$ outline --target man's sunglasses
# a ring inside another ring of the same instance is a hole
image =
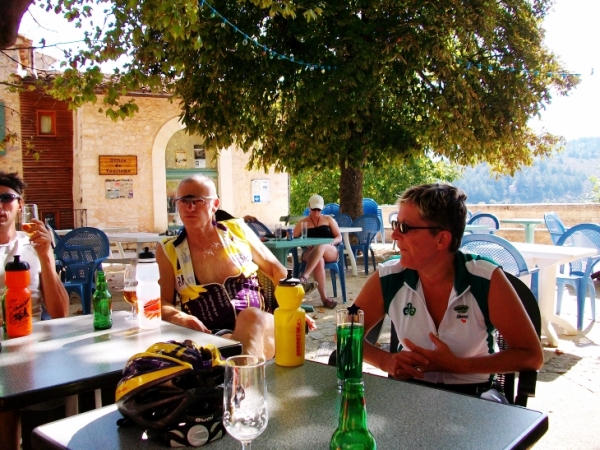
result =
[[[19,200],[22,198],[21,197],[15,194],[6,193],[4,194],[0,194],[0,203],[7,204],[11,203],[15,200]]]
[[[397,228],[401,234],[405,234],[412,230],[421,229],[436,229],[440,230],[444,228],[432,226],[427,227],[425,226],[410,226],[407,224],[403,222],[398,222],[397,224]]]
[[[204,197],[200,196],[186,195],[187,196],[178,197],[174,200],[177,202],[186,206],[193,206],[195,207],[198,202],[202,205],[203,205],[212,199],[214,199],[217,197]]]

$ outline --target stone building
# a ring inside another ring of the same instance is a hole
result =
[[[41,215],[59,228],[70,228],[85,225],[99,227],[129,227],[132,231],[165,232],[169,227],[178,229],[178,220],[173,201],[174,190],[180,178],[193,173],[203,173],[215,180],[221,201],[221,208],[238,217],[248,214],[255,216],[268,225],[278,222],[279,217],[288,213],[289,201],[289,176],[285,173],[246,171],[248,156],[236,147],[222,149],[217,156],[203,148],[204,137],[187,134],[179,120],[180,110],[176,102],[170,102],[167,96],[138,93],[131,94],[139,108],[135,116],[116,122],[99,112],[100,96],[97,104],[87,104],[72,112],[65,103],[43,95],[37,91],[17,93],[1,90],[0,95],[4,113],[4,121],[0,128],[18,135],[18,142],[8,144],[4,155],[0,155],[1,170],[19,172],[28,184],[27,200],[38,204]],[[24,74],[26,68],[29,77],[36,77],[35,63],[44,65],[44,60],[30,50],[31,42],[20,36],[14,48],[0,56],[0,80],[9,80],[11,74]]]

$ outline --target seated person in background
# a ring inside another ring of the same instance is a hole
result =
[[[294,229],[294,237],[297,238],[301,236],[301,231],[302,223],[307,223],[307,236],[314,238],[320,237],[329,238],[333,238],[333,243],[307,247],[302,254],[302,259],[306,264],[304,271],[300,276],[306,294],[317,288],[322,302],[325,307],[331,309],[336,308],[337,302],[331,299],[326,296],[325,285],[326,276],[325,269],[325,263],[336,262],[340,256],[336,246],[342,241],[342,236],[336,221],[333,217],[321,214],[324,204],[323,198],[319,195],[312,195],[309,200],[309,205],[310,211],[308,216],[297,223]],[[308,283],[308,277],[312,274],[316,282]]]
[[[0,170],[0,291],[5,290],[5,264],[14,260],[14,255],[21,255],[21,261],[26,261],[30,267],[30,286],[32,305],[32,313],[34,317],[40,317],[42,304],[51,318],[66,317],[69,311],[69,297],[55,269],[55,261],[52,246],[52,234],[40,220],[33,219],[33,225],[29,231],[33,233],[30,238],[26,233],[16,230],[16,219],[21,210],[23,203],[23,192],[26,186],[22,179],[15,173],[7,173]],[[0,446],[4,449],[20,449],[20,416],[19,411],[0,412]]]
[[[231,334],[223,334],[242,343],[244,352],[269,359],[274,356],[274,333],[273,316],[265,311],[265,306],[257,276],[259,269],[277,285],[279,281],[287,276],[287,270],[241,220],[236,219],[217,222],[213,219],[219,204],[214,181],[202,175],[193,175],[183,179],[177,189],[177,206],[184,228],[179,236],[167,239],[157,247],[156,255],[159,266],[163,320],[208,333],[224,330],[234,330]],[[181,302],[181,312],[176,307],[178,298]],[[314,328],[314,321],[307,321],[310,328]]]
[[[542,347],[533,326],[519,298],[501,268],[495,264],[476,255],[462,253],[459,249],[466,221],[466,196],[463,191],[450,185],[432,184],[409,188],[399,199],[398,226],[391,237],[397,241],[401,258],[380,265],[377,272],[370,277],[355,302],[365,313],[365,334],[389,313],[402,347],[398,353],[390,353],[364,341],[364,360],[398,379],[416,381],[442,388],[477,396],[491,387],[490,374],[539,369],[543,363]],[[509,346],[509,350],[493,353],[493,327],[500,332]]]

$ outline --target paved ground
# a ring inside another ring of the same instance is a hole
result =
[[[559,333],[560,343],[558,349],[544,347],[545,364],[538,376],[536,397],[530,400],[527,407],[548,413],[550,426],[548,433],[535,445],[535,449],[550,450],[583,449],[600,449],[600,316],[595,322],[591,320],[591,312],[588,300],[583,331],[576,336],[566,336]],[[317,321],[318,329],[307,336],[306,343],[306,358],[326,363],[329,356],[334,347],[333,338],[335,327],[335,311],[319,307],[320,301],[316,292],[307,297],[307,303],[315,305],[315,311],[310,315]],[[122,266],[106,266],[107,277],[114,299],[113,310],[128,310],[130,306],[122,300]],[[366,279],[360,261],[358,278],[348,274],[346,279],[348,306],[355,299]],[[575,298],[571,290],[571,297],[564,297],[562,315],[571,323],[576,324]],[[391,254],[391,244],[375,246],[378,259],[383,260]],[[379,342],[383,345],[389,344],[389,324],[385,323]],[[72,313],[76,313],[80,306],[76,298],[72,300]],[[371,367],[365,366],[366,371],[383,375],[381,372]],[[328,281],[328,293],[332,294],[331,285]],[[600,287],[597,285],[597,298],[600,297]],[[337,300],[341,307],[341,293]]]

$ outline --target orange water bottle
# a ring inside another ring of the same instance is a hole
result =
[[[281,280],[275,290],[275,296],[279,306],[274,312],[275,361],[276,365],[291,367],[299,366],[303,364],[305,360],[305,311],[300,307],[304,294],[304,290],[299,279],[292,278],[291,270],[288,270],[288,277]]]
[[[32,330],[32,308],[31,293],[29,289],[30,279],[30,267],[28,263],[20,260],[20,255],[14,255],[14,261],[6,263],[5,270],[5,279],[6,291],[4,296],[6,329],[9,338],[21,337],[31,334]]]

